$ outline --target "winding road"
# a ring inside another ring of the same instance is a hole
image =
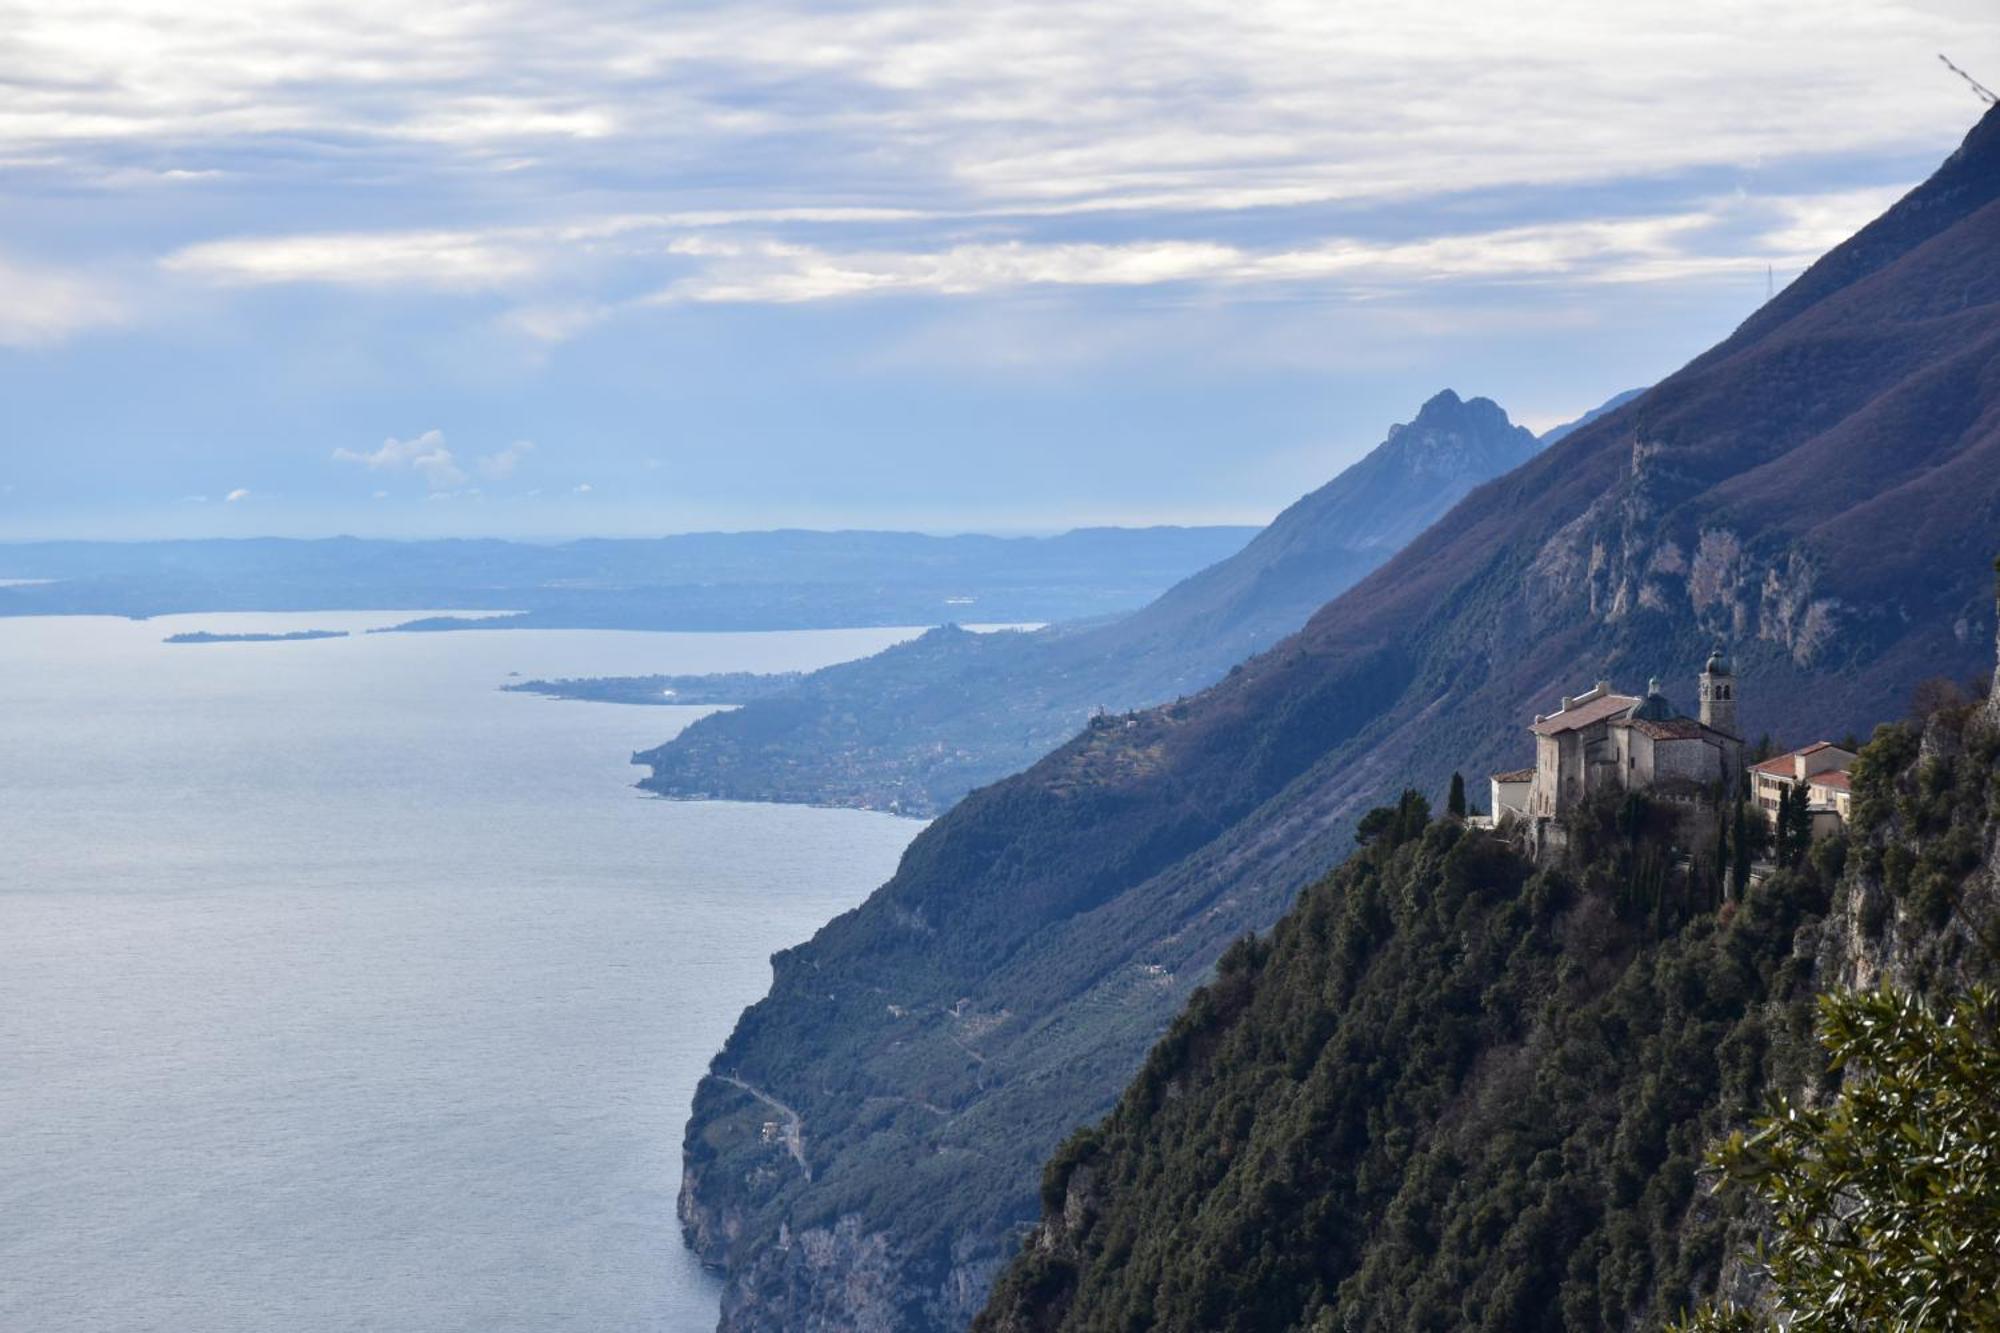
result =
[[[812,1181],[813,1175],[804,1150],[803,1118],[795,1109],[753,1085],[734,1076],[715,1074],[716,1079],[739,1089],[780,1113],[783,1118],[782,1138],[788,1151],[798,1164],[808,1182]]]

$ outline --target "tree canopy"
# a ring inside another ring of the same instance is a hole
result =
[[[1681,1333],[1743,1333],[1784,1328],[1792,1333],[1956,1333],[2000,1329],[2000,992],[1976,986],[1947,1009],[1894,990],[1821,997],[1821,1041],[1846,1080],[1838,1096],[1823,1108],[1782,1100],[1748,1134],[1734,1133],[1714,1155],[1726,1188],[1748,1188],[1771,1212],[1771,1234],[1758,1258],[1774,1292],[1775,1311],[1711,1306],[1680,1327]]]

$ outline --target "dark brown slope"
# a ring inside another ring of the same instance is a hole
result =
[[[1983,653],[1985,555],[2000,517],[2000,120],[1989,114],[1935,178],[1823,260],[1735,335],[1623,411],[1592,425],[1468,500],[1388,565],[1316,616],[1297,643],[1318,672],[1389,643],[1451,629],[1429,655],[1432,666],[1452,668],[1452,687],[1498,686],[1511,701],[1558,693],[1571,652],[1588,651],[1607,665],[1686,676],[1688,639],[1727,638],[1759,668],[1746,722],[1784,734],[1893,712],[1907,683],[1874,663],[1921,648],[1952,669],[1975,670]],[[1282,651],[1260,661],[1249,691],[1285,690]],[[1838,691],[1832,719],[1825,694],[1805,699],[1794,687],[1806,681]],[[1481,582],[1519,573],[1518,589],[1482,596]]]
[[[1986,581],[2000,520],[1995,339],[2000,335],[2000,112],[1993,113],[1935,178],[1813,269],[1729,340],[1647,394],[1478,492],[1294,635],[1199,697],[1087,732],[1019,777],[975,793],[913,843],[899,874],[864,906],[777,960],[772,995],[748,1012],[715,1067],[800,1110],[810,1179],[760,1134],[769,1110],[731,1082],[705,1081],[688,1132],[684,1216],[705,1257],[728,1270],[724,1326],[740,1329],[949,1329],[967,1321],[1018,1225],[1032,1217],[1038,1164],[1068,1129],[1100,1115],[1230,937],[1274,922],[1300,886],[1343,858],[1356,812],[1405,781],[1436,790],[1451,770],[1520,762],[1526,715],[1603,674],[1631,683],[1659,673],[1686,707],[1693,671],[1718,637],[1737,655],[1746,727],[1798,741],[1861,727],[1895,712],[1920,676],[1983,670],[1992,628]]]

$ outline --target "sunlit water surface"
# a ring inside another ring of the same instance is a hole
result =
[[[706,635],[519,631],[367,636],[294,643],[165,646],[176,630],[360,629],[409,617],[393,613],[0,620],[0,1329],[25,1333],[223,1333],[712,1330],[715,1287],[680,1247],[673,1211],[681,1130],[696,1080],[742,1008],[766,988],[770,952],[804,938],[887,876],[918,824],[886,816],[792,807],[659,802],[636,794],[629,752],[663,740],[705,710],[559,702],[496,691],[505,677],[806,668],[870,652],[904,635],[888,630]]]

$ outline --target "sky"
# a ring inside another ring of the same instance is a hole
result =
[[[1440,388],[1488,396],[1538,430],[1671,372],[1936,167],[1982,110],[1939,53],[2000,86],[2000,18],[1990,0],[1531,0],[1092,0],[653,4],[614,0],[0,0],[0,539],[290,534],[578,536],[788,526],[1025,532],[1096,523],[1261,522],[1362,454]]]

